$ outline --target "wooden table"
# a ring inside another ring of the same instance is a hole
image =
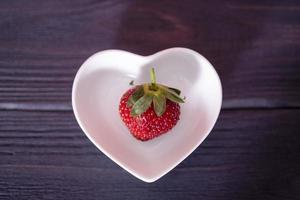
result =
[[[114,0],[106,1],[86,0],[60,0],[54,1],[20,0],[19,1],[0,1],[0,199],[11,199],[15,200],[28,199],[68,199],[72,200],[109,199],[139,200],[150,199],[209,199],[214,200],[223,199],[234,200],[257,199],[283,200],[299,198],[300,182],[300,132],[300,1],[239,1],[159,0],[144,1]],[[211,61],[221,77],[224,93],[222,111],[215,127],[203,144],[190,156],[163,178],[152,184],[145,183],[130,175],[97,150],[80,129],[74,117],[71,105],[71,85],[76,72],[84,60],[95,52],[106,49],[122,49],[145,55],[174,46],[188,47],[201,53]]]

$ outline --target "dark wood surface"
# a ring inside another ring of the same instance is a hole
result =
[[[202,1],[198,0],[176,1],[131,1],[127,0],[95,1],[63,0],[55,1],[21,0],[9,1],[0,1],[0,199],[129,199],[224,199],[228,200],[259,199],[298,199],[300,187],[300,47],[300,1]],[[71,85],[76,72],[84,60],[95,52],[106,49],[125,49],[145,56],[175,45],[194,49],[209,59],[217,69],[222,81],[224,93],[223,105],[219,120],[212,132],[200,147],[171,172],[155,183],[149,184],[140,181],[130,175],[97,150],[80,129],[73,115],[71,104]]]

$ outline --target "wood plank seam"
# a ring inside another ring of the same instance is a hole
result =
[[[299,109],[300,107],[300,102],[295,101],[293,102],[283,102],[279,100],[274,99],[276,100],[262,99],[255,98],[253,99],[238,99],[224,100],[222,104],[222,110],[226,110],[247,109]],[[58,111],[62,111],[69,112],[73,110],[72,107],[71,103],[13,103],[7,102],[9,103],[0,103],[0,110],[3,111]]]

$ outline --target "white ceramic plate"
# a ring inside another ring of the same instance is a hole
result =
[[[207,136],[213,127],[216,121],[220,111],[222,100],[222,92],[220,79],[213,67],[203,56],[192,50],[184,48],[171,48],[159,52],[150,56],[142,56],[119,50],[107,50],[95,54],[85,61],[77,73],[73,84],[72,97],[72,104],[76,118],[80,126],[90,140],[106,155],[119,165],[136,177],[146,182],[152,182],[163,176],[181,162],[198,147]],[[131,135],[119,117],[118,107],[120,98],[124,92],[130,88],[129,83],[132,79],[137,84],[150,81],[149,76],[150,67],[154,67],[157,75],[157,82],[180,89],[186,98],[186,102],[181,105],[181,111],[180,120],[174,128],[169,132],[152,140],[145,142],[138,141]]]

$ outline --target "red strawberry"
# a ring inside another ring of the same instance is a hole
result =
[[[160,135],[165,133],[170,130],[175,126],[179,119],[180,112],[180,108],[179,104],[184,102],[180,96],[180,91],[174,88],[172,88],[156,83],[154,69],[151,69],[151,83],[147,83],[142,85],[138,85],[128,90],[122,97],[120,101],[119,108],[119,112],[121,117],[123,121],[130,131],[133,136],[140,140],[145,141],[152,139]]]

